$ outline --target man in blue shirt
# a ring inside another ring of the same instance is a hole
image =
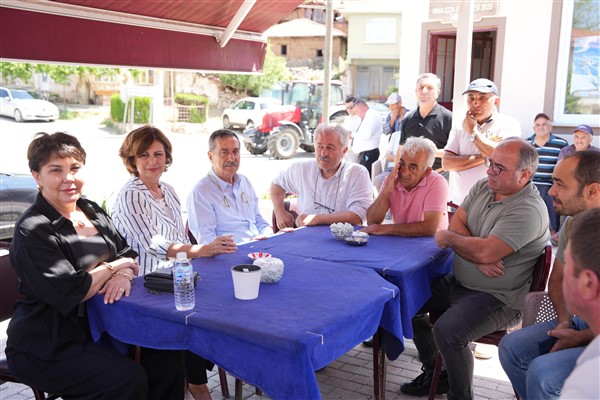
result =
[[[552,185],[552,174],[556,165],[560,151],[564,147],[568,146],[567,141],[551,133],[552,127],[552,123],[549,117],[543,113],[538,113],[534,119],[534,134],[527,139],[537,151],[539,158],[539,164],[533,178],[533,182],[536,186],[547,208],[550,221],[550,226],[552,237],[552,243],[556,245],[558,238],[558,232],[560,225],[559,216],[554,210],[551,196],[547,193]]]
[[[228,234],[233,235],[235,243],[242,243],[256,237],[273,234],[269,223],[262,216],[258,208],[258,198],[248,178],[238,173],[240,162],[240,142],[235,132],[223,129],[213,132],[209,139],[209,149],[208,156],[211,162],[212,166],[207,175],[197,183],[188,197],[187,206],[189,228],[199,244],[211,243],[217,236]]]

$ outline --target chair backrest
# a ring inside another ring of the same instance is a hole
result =
[[[556,317],[556,313],[548,293],[544,291],[535,291],[527,294],[525,298],[522,316],[522,327],[529,326],[538,323],[549,321]]]
[[[192,245],[193,244],[198,244],[196,239],[190,230],[189,227],[188,221],[186,221],[185,228],[186,233]]]
[[[550,272],[552,256],[552,246],[548,244],[542,253],[538,258],[534,267],[530,289],[530,292],[534,292],[545,291]]]
[[[450,222],[454,214],[459,207],[460,206],[451,201],[448,201],[447,204],[447,210],[448,218],[448,222]]]
[[[23,295],[17,291],[16,286],[18,277],[16,271],[12,266],[8,252],[6,251],[10,244],[6,242],[0,242],[0,251],[2,252],[0,256],[0,321],[2,321],[12,317],[16,301],[23,298]]]

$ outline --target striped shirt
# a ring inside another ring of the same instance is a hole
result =
[[[562,148],[568,146],[568,142],[566,140],[552,134],[550,134],[549,140],[541,147],[535,143],[535,133],[526,140],[533,145],[537,152],[539,157],[539,163],[535,175],[534,173],[533,182],[537,185],[552,185],[552,179],[551,179],[554,168],[558,160],[558,156]]]
[[[113,208],[112,218],[117,229],[125,238],[128,244],[139,254],[138,263],[140,267],[140,275],[149,273],[160,267],[170,266],[170,262],[166,256],[168,248],[174,243],[190,244],[185,232],[185,227],[181,215],[181,206],[180,201],[173,187],[163,182],[158,183],[164,197],[164,201],[155,199],[142,181],[137,177],[132,177],[123,187],[117,195]]]

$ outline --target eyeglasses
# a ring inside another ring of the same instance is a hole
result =
[[[331,214],[335,211],[334,209],[324,205],[315,201],[314,202],[315,208],[321,208],[325,210],[330,214]]]
[[[497,176],[504,172],[511,171],[517,171],[515,170],[511,170],[507,169],[502,166],[495,163],[491,158],[485,157],[484,162],[485,166],[491,170],[494,176]]]
[[[241,202],[249,205],[247,195],[244,193],[246,192],[242,192],[240,196]],[[230,205],[226,195],[223,196],[223,201],[224,205],[226,208],[230,208]]]

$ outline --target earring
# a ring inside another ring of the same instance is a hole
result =
[[[41,191],[43,190],[43,186],[42,186],[39,184],[38,183],[37,188],[40,192]]]

